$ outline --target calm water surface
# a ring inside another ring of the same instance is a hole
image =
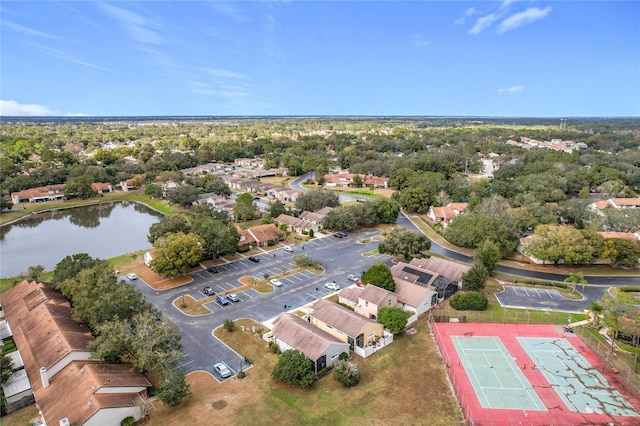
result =
[[[11,225],[0,227],[0,277],[4,278],[18,276],[31,265],[43,265],[46,270],[53,270],[58,262],[66,256],[78,253],[86,253],[95,258],[106,259],[123,254],[150,248],[151,244],[147,240],[149,227],[160,220],[162,215],[136,203],[130,202],[117,202],[74,208],[37,215]]]

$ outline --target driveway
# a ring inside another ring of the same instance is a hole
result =
[[[242,354],[237,354],[212,335],[213,330],[227,319],[235,320],[248,317],[260,322],[268,321],[285,311],[294,310],[313,301],[335,293],[323,287],[326,282],[336,281],[342,288],[352,284],[347,279],[347,275],[362,273],[378,260],[390,265],[391,257],[379,254],[367,258],[363,254],[377,248],[378,241],[362,244],[357,241],[371,237],[379,231],[350,232],[348,237],[340,239],[328,236],[293,246],[294,252],[290,253],[280,249],[257,256],[261,260],[258,264],[244,259],[218,266],[219,273],[215,274],[203,271],[192,274],[193,281],[187,285],[161,292],[151,289],[140,279],[133,282],[142,293],[176,325],[181,335],[185,360],[181,367],[186,374],[195,371],[207,371],[219,381],[224,380],[213,372],[213,363],[224,361],[235,373],[248,367]],[[184,314],[172,305],[173,301],[187,294],[199,300],[206,296],[202,293],[203,286],[211,286],[216,293],[240,286],[238,279],[244,276],[263,278],[265,274],[272,276],[288,271],[281,279],[283,286],[274,288],[274,292],[263,294],[250,289],[238,293],[240,301],[223,307],[213,302],[205,304],[212,312],[206,315],[193,317]],[[319,275],[306,271],[293,273],[292,259],[296,254],[305,254],[322,263],[326,273]]]

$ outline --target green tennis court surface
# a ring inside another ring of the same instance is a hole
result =
[[[627,416],[639,416],[632,407],[580,353],[565,338],[550,338],[516,337],[520,344],[528,353],[545,377],[570,410],[582,413],[603,413]]]
[[[501,409],[546,410],[546,408],[507,350],[503,343],[498,337],[467,336],[450,336],[453,342],[480,403],[484,408]]]

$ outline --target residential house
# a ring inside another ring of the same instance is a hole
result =
[[[640,196],[635,198],[612,198],[608,200],[612,207],[619,209],[636,208],[640,208]]]
[[[286,224],[290,227],[293,232],[300,234],[307,233],[312,229],[314,233],[318,232],[319,226],[309,221],[286,214],[281,214],[274,220],[280,224]]]
[[[332,365],[339,359],[340,353],[349,353],[349,345],[326,332],[314,326],[307,321],[291,313],[282,313],[274,320],[272,331],[273,340],[283,352],[287,350],[292,349],[300,351],[313,363],[315,372]]]
[[[216,163],[208,163],[203,165],[199,165],[191,168],[181,169],[180,172],[185,176],[194,176],[201,175],[210,174],[216,171],[224,170],[224,164]]]
[[[356,174],[342,172],[338,173],[324,175],[325,186],[333,187],[337,186],[344,187],[352,186],[354,177]],[[390,180],[388,177],[380,177],[368,175],[359,175],[362,179],[364,187],[388,188]]]
[[[138,187],[134,178],[130,178],[120,182],[119,184],[122,190],[126,192],[133,190],[138,189]]]
[[[428,215],[433,221],[440,222],[445,226],[447,225],[454,219],[465,211],[468,206],[468,203],[449,203],[447,206],[437,207],[432,206],[429,208]]]
[[[115,365],[92,359],[88,346],[93,339],[86,325],[73,320],[71,306],[65,297],[45,284],[25,280],[3,294],[3,308],[6,312],[6,318],[13,332],[13,338],[24,362],[24,368],[34,394],[36,403],[47,424],[97,425],[119,425],[122,419],[131,415],[138,420],[142,414],[135,401],[141,396],[146,396],[150,383],[140,374],[132,371],[129,365]]]
[[[240,240],[238,244],[241,246],[249,245],[261,247],[265,247],[276,244],[282,238],[283,232],[279,230],[277,226],[273,224],[266,224],[248,228],[244,230],[238,227],[237,228],[238,232],[240,235]]]
[[[357,302],[354,307],[355,312],[365,317],[373,319],[377,319],[379,310],[384,307],[397,306],[398,300],[397,294],[394,293],[380,287],[373,285],[366,285],[363,287],[355,287],[360,293],[356,293],[357,297]]]
[[[613,238],[626,240],[638,244],[640,243],[638,233],[618,232],[599,232],[597,233],[605,239],[611,239]]]
[[[299,216],[300,219],[307,221],[315,225],[320,229],[322,229],[322,225],[326,217],[326,215],[334,209],[333,207],[324,207],[313,212],[303,211]]]
[[[456,292],[462,287],[462,276],[468,271],[469,267],[458,263],[434,257],[422,259],[414,259],[409,263],[400,262],[392,267],[391,270],[396,286],[395,292],[398,296],[398,303],[406,310],[413,312],[413,316],[409,319],[409,323],[413,322],[422,314],[443,301]]]
[[[383,325],[369,318],[365,317],[338,304],[325,299],[321,299],[313,304],[312,310],[309,314],[309,320],[313,325],[330,334],[342,341],[348,343],[349,349],[361,356],[365,357],[371,354],[378,348],[380,348],[393,341],[392,335],[385,333]]]
[[[235,165],[248,168],[256,169],[260,169],[260,170],[264,169],[265,161],[264,159],[254,158],[237,158],[234,162]]]
[[[66,185],[64,184],[58,184],[56,185],[51,185],[40,187],[32,188],[11,193],[11,199],[13,204],[17,204],[27,202],[42,202],[59,200],[63,198],[64,196]]]
[[[108,183],[99,182],[95,182],[91,184],[92,190],[98,194],[111,193],[113,190],[112,185]]]

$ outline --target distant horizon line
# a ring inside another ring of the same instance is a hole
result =
[[[640,119],[640,115],[617,116],[597,115],[574,116],[564,115],[539,116],[535,115],[528,116],[490,115],[387,115],[368,115],[364,114],[346,115],[298,115],[283,115],[58,115],[49,115],[37,116],[19,115],[15,116],[7,115],[0,115],[0,120],[17,119],[35,119],[39,120],[48,119],[79,120],[86,119],[109,118],[125,119],[128,118],[178,118],[182,119],[189,118],[195,118],[200,119],[204,118],[213,119],[227,118],[244,119],[294,118],[400,118],[409,119],[448,118],[457,119],[461,118],[468,119],[482,118],[487,119]]]

